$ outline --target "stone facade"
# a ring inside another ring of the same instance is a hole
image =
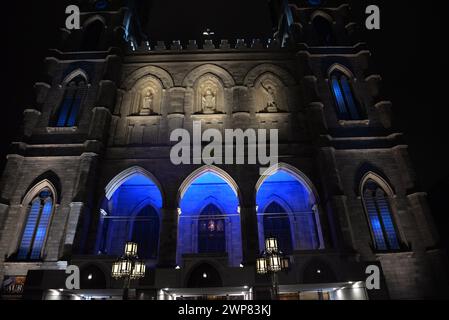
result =
[[[273,40],[203,42],[150,43],[138,38],[133,28],[127,36],[123,25],[137,18],[132,7],[121,6],[120,1],[110,1],[111,10],[94,12],[87,7],[82,16],[82,30],[63,31],[63,45],[47,58],[44,79],[36,84],[36,109],[25,110],[23,137],[13,144],[0,184],[0,276],[24,276],[31,270],[63,270],[69,264],[96,265],[108,275],[113,257],[98,254],[96,245],[101,217],[102,202],[115,179],[119,182],[124,173],[137,171],[151,176],[162,193],[161,222],[158,259],[150,271],[152,280],[139,285],[141,289],[184,288],[194,267],[205,261],[215,267],[222,277],[224,287],[250,286],[263,287],[267,281],[255,274],[254,264],[263,241],[257,216],[256,187],[260,182],[259,167],[254,165],[173,165],[170,160],[170,133],[177,128],[193,131],[193,121],[201,121],[203,129],[279,129],[281,167],[290,168],[307,179],[316,194],[317,213],[321,225],[320,246],[314,250],[296,250],[293,254],[294,267],[289,274],[281,276],[281,284],[292,285],[307,282],[306,273],[310,265],[331,269],[338,283],[365,279],[365,267],[370,264],[380,264],[390,299],[441,297],[447,286],[447,266],[424,194],[416,189],[416,181],[402,136],[391,127],[391,104],[381,93],[381,77],[372,68],[369,49],[358,40],[347,4],[337,5],[330,1],[322,8],[292,3],[285,7],[273,1],[273,13],[279,17],[279,30]],[[182,256],[179,252],[188,253],[189,242],[178,240],[178,208],[183,187],[200,173],[208,170],[219,173],[234,183],[238,194],[241,234],[233,228],[234,240],[227,252],[239,252],[233,262],[224,256],[210,256],[194,253]],[[385,182],[391,192],[388,198],[403,247],[393,252],[379,252],[375,250],[363,202],[362,183],[368,177]],[[52,188],[56,203],[40,261],[14,261],[28,213],[28,200],[41,182]],[[366,116],[356,120],[339,120],[331,88],[332,74],[336,69],[347,75],[357,100]],[[87,92],[83,98],[76,126],[58,127],[53,125],[69,82],[79,75],[86,80]],[[316,42],[322,38],[313,27],[316,16],[328,19],[335,45]],[[93,33],[89,27],[99,22],[103,29],[96,48],[80,49]],[[120,288],[120,284],[107,277],[107,288]]]

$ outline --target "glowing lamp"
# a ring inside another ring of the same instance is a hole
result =
[[[268,271],[267,261],[266,258],[258,258],[256,263],[257,267],[257,273],[260,274],[266,274]]]
[[[135,261],[134,267],[132,271],[131,278],[134,279],[140,279],[144,277],[145,275],[146,270],[146,266],[144,262],[142,261],[137,261],[136,263]]]
[[[125,260],[120,261],[120,268],[119,273],[120,271],[121,277],[123,277],[130,276],[132,272],[132,261],[127,259],[123,259]]]
[[[128,257],[133,257],[137,256],[137,250],[138,246],[137,243],[131,242],[127,242],[125,248],[125,256]]]
[[[278,272],[282,270],[282,260],[280,255],[276,254],[273,254],[269,256],[268,261],[268,267],[271,272]]]
[[[267,238],[265,242],[265,247],[266,251],[268,254],[275,253],[278,251],[278,242],[276,238],[272,237],[268,238]]]
[[[112,266],[112,277],[116,279],[117,279],[121,277],[120,269],[121,265],[121,262],[119,261],[115,262],[114,262]]]

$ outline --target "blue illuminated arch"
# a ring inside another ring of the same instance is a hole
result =
[[[156,259],[158,252],[160,225],[161,218],[160,214],[163,203],[163,195],[158,182],[150,173],[139,167],[133,167],[124,171],[114,178],[108,185],[105,190],[105,198],[102,204],[99,230],[99,234],[97,242],[97,251],[102,254],[115,255],[120,255],[123,253],[125,242],[132,240],[136,241],[139,246],[139,255],[145,259]]]
[[[329,71],[330,84],[336,107],[337,116],[339,120],[362,120],[366,118],[360,105],[355,96],[352,83],[353,76],[350,71],[338,64],[331,67]]]
[[[398,228],[395,221],[390,203],[390,199],[394,193],[386,181],[379,176],[371,172],[365,175],[361,183],[361,192],[363,204],[370,229],[374,247],[377,251],[396,251],[401,249],[401,243]]]
[[[316,191],[308,178],[301,172],[295,168],[287,164],[280,164],[269,169],[265,172],[266,176],[261,177],[256,186],[256,198],[258,217],[259,241],[260,250],[264,249],[264,239],[273,234],[266,234],[274,232],[266,225],[267,216],[273,218],[276,213],[280,220],[277,233],[273,236],[283,237],[280,242],[285,243],[281,249],[285,251],[298,250],[315,250],[323,248],[323,241],[318,210],[319,204]],[[280,228],[285,232],[291,231],[290,237],[292,244],[292,249],[289,245],[289,237],[280,234]],[[282,208],[282,212],[271,212],[273,208],[269,208],[273,203]]]
[[[63,85],[64,95],[62,101],[58,110],[57,115],[55,122],[56,127],[72,127],[76,125],[78,121],[81,108],[83,102],[87,95],[88,87],[88,81],[87,76],[85,72],[81,70],[77,70],[73,72],[64,80]]]
[[[184,182],[179,191],[179,207],[180,215],[178,221],[178,241],[177,258],[178,264],[181,264],[183,255],[190,254],[227,253],[230,265],[237,266],[241,263],[242,259],[241,230],[239,210],[239,199],[237,185],[233,179],[224,171],[214,166],[205,166],[192,173]],[[202,225],[200,220],[205,218],[207,221],[206,227],[213,227],[214,231],[209,233],[205,230],[201,230]],[[208,245],[199,241],[206,241],[208,236],[212,237],[215,244],[210,246],[210,251]],[[218,223],[223,225],[219,227],[221,231],[215,232]]]
[[[20,237],[17,253],[17,260],[40,260],[43,256],[45,245],[54,211],[56,200],[56,192],[54,186],[48,180],[44,180],[33,187],[24,198],[23,204],[26,209],[27,207],[26,217],[24,223],[24,227]]]

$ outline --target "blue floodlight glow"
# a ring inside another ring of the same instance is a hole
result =
[[[234,266],[239,266],[242,260],[241,229],[240,220],[240,216],[238,212],[239,202],[236,190],[232,188],[230,184],[216,173],[212,172],[205,172],[191,182],[183,194],[179,204],[181,213],[178,224],[178,242],[177,259],[178,264],[182,264],[182,256],[185,254],[200,253],[206,253],[229,254],[229,263]],[[204,243],[210,240],[210,243]]]
[[[310,190],[302,180],[290,173],[281,169],[276,173],[266,178],[258,190],[256,199],[258,207],[259,242],[260,250],[263,250],[265,237],[274,236],[278,238],[281,250],[288,253],[294,250],[312,250],[320,248],[320,226],[318,217],[312,208],[315,204],[315,198]]]
[[[122,255],[126,241],[135,241],[139,248],[138,253],[141,258],[148,259],[157,259],[159,241],[160,223],[160,211],[162,207],[162,195],[157,185],[149,178],[143,174],[137,173],[128,178],[120,186],[113,194],[110,200],[105,199],[102,210],[107,213],[106,217],[102,215],[100,231],[101,234],[97,242],[98,251],[104,254],[117,256]]]

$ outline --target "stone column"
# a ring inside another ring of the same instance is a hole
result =
[[[344,193],[342,184],[335,156],[335,149],[328,147],[320,149],[319,160],[321,177],[326,183],[322,184],[324,192],[324,197],[320,198],[322,202],[321,206],[328,212],[327,216],[321,214],[321,218],[327,218],[330,224],[330,232],[334,241],[333,245],[340,249],[344,250],[353,248],[353,241],[352,228],[348,214],[347,201],[347,197]],[[327,239],[326,235],[323,235],[325,242]],[[324,243],[327,248],[329,243]],[[326,232],[325,227],[322,231]]]
[[[178,231],[178,212],[177,208],[163,208],[161,214],[162,217],[160,234],[159,253],[159,261],[158,265],[163,268],[174,267],[176,266],[177,239]]]
[[[247,205],[241,208],[240,216],[242,233],[242,240],[243,262],[244,265],[254,265],[258,254],[259,249],[258,228],[257,230],[258,225],[256,208],[256,204],[245,204]]]
[[[78,224],[84,208],[84,203],[80,202],[74,202],[70,204],[70,209],[65,228],[64,244],[63,253],[64,256],[71,256],[72,252],[73,245],[75,241],[76,232],[78,228]]]
[[[427,194],[422,192],[418,192],[407,195],[409,201],[410,207],[410,212],[414,218],[416,227],[419,233],[421,240],[419,242],[423,249],[435,247],[438,244],[439,240],[438,232],[433,221],[429,207],[427,201]]]
[[[89,225],[94,216],[100,213],[92,212],[92,207],[94,188],[96,180],[96,171],[98,159],[98,155],[94,153],[86,153],[81,156],[79,170],[79,174],[73,200],[70,204],[70,209],[66,221],[63,243],[64,247],[63,252],[64,257],[69,256],[74,252],[80,253],[84,253],[84,249],[88,234]]]

